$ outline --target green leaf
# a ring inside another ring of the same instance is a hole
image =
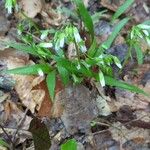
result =
[[[108,76],[105,76],[105,83],[108,85],[117,87],[125,90],[129,90],[129,91],[137,93],[142,94],[146,96],[150,97],[150,94],[149,94],[145,92],[139,88],[133,85],[126,83],[122,81],[120,81]]]
[[[136,53],[137,59],[139,65],[143,64],[143,53],[141,48],[138,43],[134,43],[134,45],[133,45]]]
[[[66,69],[60,65],[58,63],[57,68],[61,78],[64,85],[67,85],[69,81],[69,72],[66,70],[68,69]]]
[[[52,43],[42,42],[43,43],[39,43],[38,46],[44,48],[52,48],[53,46],[53,44]]]
[[[78,77],[74,74],[72,74],[73,82],[77,84],[80,84],[83,80],[83,78],[82,77]]]
[[[150,25],[150,20],[147,20],[142,23],[143,24]]]
[[[92,43],[89,49],[88,50],[88,55],[91,57],[93,57],[96,51],[96,49],[97,43],[95,38],[94,38]]]
[[[109,49],[117,36],[122,28],[125,26],[130,19],[131,18],[125,18],[119,22],[114,28],[112,33],[108,38],[99,48],[95,55],[98,56],[102,53],[104,48],[107,49]]]
[[[51,72],[47,75],[46,81],[47,85],[50,95],[50,96],[53,102],[54,100],[55,91],[56,81],[56,74],[55,70]]]
[[[105,85],[105,81],[103,73],[100,71],[99,74],[99,80],[102,87],[106,86]]]
[[[120,6],[115,13],[112,18],[112,22],[125,12],[129,7],[133,4],[134,0],[127,0],[123,3],[124,4]]]
[[[94,13],[91,17],[93,21],[94,24],[98,22],[99,22],[99,21],[103,15],[103,14],[107,12],[109,10],[105,10],[98,12]]]
[[[107,47],[108,50],[111,46],[113,42],[121,30],[127,23],[129,20],[129,18],[125,18],[122,20],[116,25],[115,26],[112,33],[108,38],[103,44],[104,45]]]
[[[32,46],[29,46],[21,43],[11,42],[3,42],[3,44],[4,44],[18,50],[20,50],[27,53],[37,56],[38,56],[38,54]]]
[[[36,75],[42,73],[40,74],[44,73],[48,73],[53,69],[47,64],[34,64],[36,65],[31,65],[23,67],[16,68],[14,69],[6,70],[5,72],[7,73],[14,74],[29,75]]]
[[[8,147],[9,149],[9,145],[1,138],[0,139],[0,146]]]
[[[5,8],[7,9],[8,13],[12,13],[12,9],[17,6],[17,4],[16,0],[5,0]]]
[[[81,0],[73,0],[75,3],[79,11],[79,15],[81,16],[82,20],[83,21],[85,26],[86,26],[89,31],[93,40],[94,36],[94,31],[93,22],[91,17],[84,5],[83,1]]]
[[[113,58],[114,62],[117,66],[117,67],[121,69],[122,67],[120,60],[115,56]]]
[[[74,139],[70,139],[72,140],[69,140],[65,143],[61,145],[61,150],[77,150],[77,143]]]

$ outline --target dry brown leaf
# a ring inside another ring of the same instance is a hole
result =
[[[101,5],[113,11],[116,11],[118,7],[124,3],[126,1],[124,0],[119,0],[119,3],[118,0],[115,4],[115,1],[113,2],[109,0],[101,0]]]
[[[42,10],[41,15],[42,15],[45,22],[45,24],[54,25],[52,26],[57,26],[61,25],[61,24],[64,19],[62,15],[61,16],[60,12],[57,12],[51,8],[50,10],[50,7],[46,6],[45,9],[46,10]]]
[[[44,81],[42,82],[34,88],[43,89],[45,91],[45,95],[43,100],[41,104],[41,106],[38,112],[38,116],[41,117],[50,117],[51,116],[51,112],[52,104],[49,94],[48,87],[47,89],[46,81]]]
[[[33,18],[39,13],[41,12],[43,5],[42,0],[21,0],[21,5],[25,13],[28,17]]]
[[[137,94],[127,91],[123,90],[117,89],[115,94],[116,96],[116,102],[115,100],[114,104],[116,107],[117,108],[116,111],[124,105],[127,105],[133,109],[137,110],[139,109],[143,109],[148,108],[146,107],[150,104],[149,103],[140,98],[138,98]]]
[[[144,139],[145,143],[148,142],[150,142],[150,132],[149,130],[135,127],[135,128],[128,129],[120,123],[118,122],[116,122],[111,125],[113,126],[109,128],[110,133],[111,132],[113,139],[117,140],[115,141],[120,141],[121,145],[127,141],[127,140],[131,140],[136,138],[140,138]]]
[[[9,100],[7,100],[4,106],[5,114],[5,119],[4,119],[7,124],[8,128],[10,125],[12,129],[13,127],[16,128],[20,121],[24,116],[24,113],[18,108],[16,104]],[[26,131],[29,127],[29,123],[30,125],[31,118],[27,116],[25,116],[25,120],[22,125],[22,129],[26,129]]]
[[[33,91],[33,87],[37,85],[44,80],[44,77],[40,76],[41,77],[30,75],[19,75],[13,74],[12,76],[16,83],[15,85],[15,89],[19,96],[22,102],[26,107],[30,109],[33,114],[35,110],[35,107],[38,111],[40,107],[45,95],[45,91],[41,89],[34,89]],[[7,60],[7,65],[8,69],[14,69],[12,68],[22,67],[26,65],[33,64],[35,64],[31,61],[27,60],[26,61],[20,58],[20,59],[16,57],[8,57]]]

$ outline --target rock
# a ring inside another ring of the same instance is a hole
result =
[[[98,35],[107,34],[111,34],[112,30],[112,27],[107,21],[103,20],[101,21],[95,25],[95,34]]]
[[[95,14],[94,13],[99,11],[100,10],[102,6],[99,4],[98,0],[91,0],[89,1],[89,5],[88,9],[91,14]]]
[[[92,93],[85,86],[81,85],[73,86],[74,85],[70,85],[58,93],[55,100],[56,102],[58,101],[60,102],[62,107],[63,107],[63,111],[61,117],[66,129],[71,135],[79,132],[83,133],[87,133],[90,132],[90,123],[94,117],[95,118],[98,114],[98,109],[96,103],[96,97],[92,96]],[[97,95],[93,92],[94,93],[93,95]],[[56,108],[57,110],[57,105]]]
[[[149,71],[145,73],[141,81],[141,83],[144,87],[146,84],[150,79],[150,69]]]
[[[15,84],[15,83],[10,76],[5,74],[6,75],[3,74],[2,76],[0,73],[0,88],[4,89],[4,90],[8,91],[12,90]]]
[[[123,62],[124,61],[126,56],[128,52],[128,46],[125,44],[118,44],[120,45],[116,45],[111,48],[107,50],[107,53],[111,54],[117,57],[120,61],[121,62]]]
[[[86,150],[107,150],[105,149],[110,150],[120,150],[120,146],[119,142],[115,141],[117,140],[112,139],[111,133],[107,130],[103,131],[95,133],[94,132],[93,138],[91,142],[95,144],[91,145],[87,145],[89,144],[86,145]]]
[[[126,150],[150,150],[149,143],[145,143],[145,145],[143,139],[138,138],[140,139],[136,138],[138,139],[133,140],[135,139],[131,140],[129,140],[123,144],[123,149]]]
[[[6,69],[6,64],[5,64],[3,59],[1,60],[0,61],[0,88],[4,89],[4,90],[8,91],[12,90],[13,86],[14,88],[15,83],[12,79],[12,77],[8,74],[1,72]]]
[[[44,122],[48,129],[51,137],[52,137],[62,130],[64,128],[63,121],[62,123],[61,119],[57,118],[49,119],[50,118],[45,118],[41,120]]]
[[[0,18],[0,35],[5,35],[5,33],[9,30],[10,26],[10,23],[5,16],[1,15]]]

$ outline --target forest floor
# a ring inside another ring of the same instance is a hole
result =
[[[55,102],[52,104],[46,85],[45,76],[21,75],[12,75],[0,72],[0,139],[3,139],[10,147],[0,145],[0,150],[14,149],[17,150],[59,150],[61,145],[70,139],[75,139],[77,143],[77,150],[150,150],[150,98],[134,93],[116,88],[103,88],[98,84],[96,84],[96,90],[88,85],[79,85],[75,87],[69,86],[65,89],[58,81]],[[43,3],[39,0],[25,0],[20,2],[27,16],[32,18],[42,29],[55,29],[59,28],[69,20],[74,20],[70,13],[74,8],[68,0],[54,1]],[[116,75],[118,79],[123,80],[142,89],[150,94],[150,47],[141,41],[142,51],[145,53],[143,65],[138,65],[134,60],[129,62],[125,67],[120,77],[118,74],[118,70],[116,70]],[[132,16],[134,21],[128,24],[118,36],[113,45],[109,51],[118,57],[124,59],[127,49],[124,36],[128,30],[134,25],[150,19],[150,0],[135,0],[135,2],[126,12],[123,16]],[[117,9],[125,0],[84,0],[85,5],[91,14],[107,9],[107,13],[102,16],[95,24],[95,31],[98,41],[104,41],[111,33],[114,25],[110,25],[108,20]],[[0,42],[0,71],[6,69],[10,69],[36,63],[36,58],[25,53],[7,47]],[[20,14],[16,12],[12,14],[8,14],[4,6],[3,0],[0,0],[0,39],[7,41],[19,41],[17,34],[17,25],[22,18]],[[63,11],[57,8],[66,8],[71,11]],[[72,150],[71,147],[66,150]],[[33,1],[36,5],[32,5]]]

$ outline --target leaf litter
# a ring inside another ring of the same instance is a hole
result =
[[[150,132],[149,127],[150,121],[149,102],[150,102],[148,98],[141,95],[122,90],[115,89],[115,98],[108,95],[106,96],[105,90],[100,89],[100,87],[96,87],[96,89],[92,90],[88,88],[85,85],[77,87],[70,86],[60,91],[56,92],[56,100],[53,105],[50,101],[50,97],[46,88],[45,76],[19,75],[9,75],[1,74],[0,78],[8,80],[7,89],[3,81],[0,91],[0,125],[4,128],[0,130],[0,135],[7,141],[11,142],[8,137],[16,141],[16,145],[25,143],[26,149],[30,148],[33,149],[37,147],[44,150],[40,143],[43,142],[48,146],[45,150],[49,149],[51,144],[51,150],[57,150],[60,148],[60,144],[65,143],[68,138],[70,139],[73,137],[77,142],[79,149],[85,150],[114,149],[134,150],[139,149],[149,149],[149,142]],[[59,2],[45,3],[39,0],[35,0],[33,1],[21,1],[24,12],[29,18],[36,18],[40,13],[42,16],[43,25],[47,28],[54,26],[59,26],[65,22],[68,18],[60,13],[54,7]],[[9,49],[5,49],[0,43],[0,66],[0,70],[6,69],[10,69],[36,63],[26,54]],[[129,76],[128,82],[139,86],[149,93],[150,88],[149,85],[149,80],[142,79],[149,68],[149,63],[144,67],[138,68],[139,74],[135,75],[132,69],[125,73],[124,79],[126,79],[126,75]],[[125,15],[134,15],[135,22],[141,22],[143,19],[148,18],[148,4],[146,0],[144,1],[138,1]],[[112,5],[110,5],[110,1],[102,1],[99,3],[104,7],[114,11],[118,8],[118,3],[112,1]],[[1,39],[8,39],[9,37],[3,33],[9,32],[9,25],[4,27],[0,20],[0,27],[2,27],[2,32]],[[104,38],[97,34],[97,40],[100,41],[105,38],[107,39],[113,27],[111,26],[107,26],[108,28],[104,34]],[[121,37],[118,41],[116,40],[115,45],[120,46],[119,48],[124,49],[119,45],[124,43],[124,39]],[[68,52],[71,58],[74,52]],[[139,82],[144,80],[144,86]],[[4,133],[3,129],[7,132],[9,136]],[[33,143],[31,133],[33,134],[34,146]],[[87,8],[88,6],[88,1],[85,1]],[[12,89],[17,94],[13,95]],[[71,47],[69,51],[71,51],[73,46],[69,46]],[[100,23],[100,29],[103,23]],[[47,141],[41,141],[43,138]],[[59,3],[60,6],[64,4]],[[57,86],[61,89],[63,87]],[[141,13],[138,12],[139,8]],[[123,0],[119,5],[123,3]],[[99,32],[99,26],[97,30]],[[15,81],[12,83],[9,81]]]

